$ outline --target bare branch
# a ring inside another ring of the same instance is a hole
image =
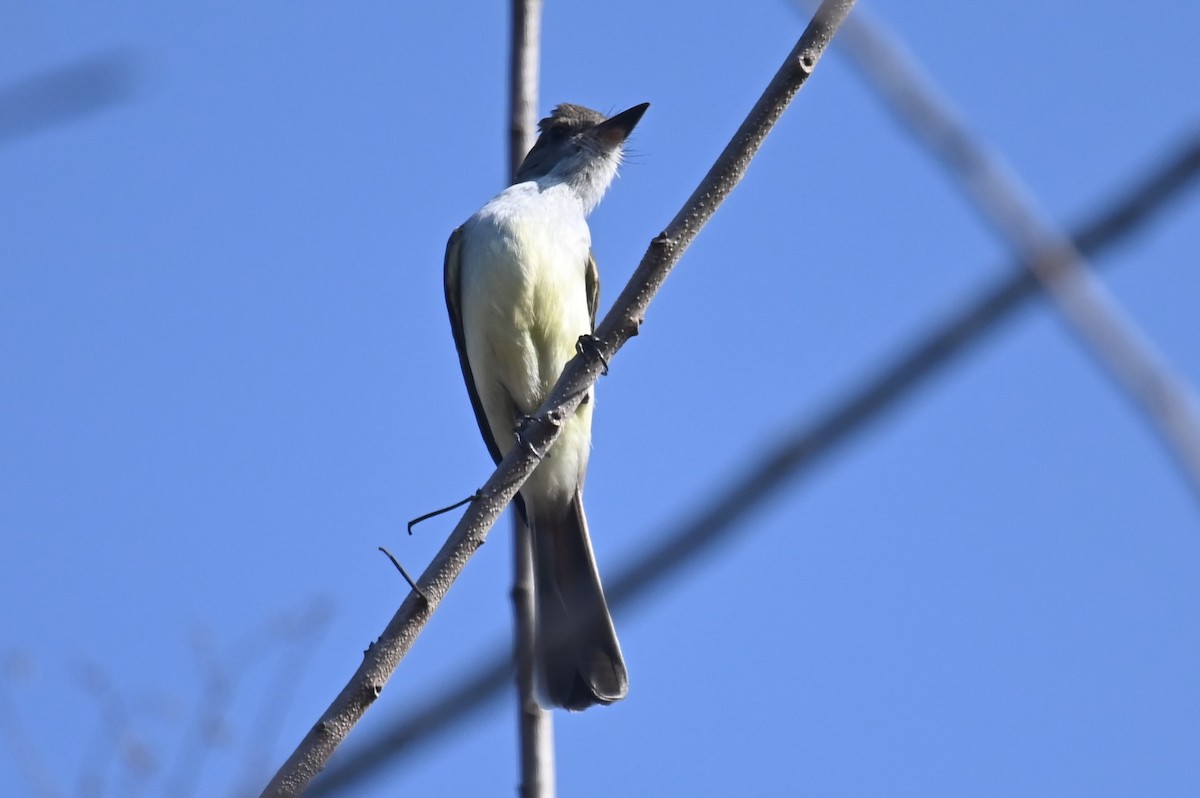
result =
[[[536,645],[536,616],[531,531],[518,514],[513,513],[513,588],[514,640],[513,653],[515,662],[520,773],[519,795],[523,798],[552,798],[555,794],[555,764],[552,714],[540,706],[537,697]],[[510,59],[509,175],[512,180],[533,143],[539,85],[540,39],[542,0],[512,0]]]
[[[1200,402],[1189,384],[1173,370],[1094,275],[1078,247],[1044,214],[1007,164],[969,131],[949,102],[882,23],[861,12],[847,24],[841,43],[897,116],[956,181],[985,220],[993,226],[1042,285],[1102,367],[1140,407],[1180,465],[1194,492],[1200,497]]]
[[[653,242],[626,287],[595,333],[599,340],[595,349],[572,359],[541,408],[526,431],[527,447],[512,447],[418,582],[429,600],[409,594],[379,639],[366,651],[363,664],[262,793],[266,796],[299,796],[377,696],[475,550],[482,545],[490,528],[537,464],[535,452],[547,452],[559,433],[562,419],[573,413],[603,368],[637,329],[654,294],[707,220],[740,179],[773,124],[806,81],[835,32],[854,4],[854,0],[826,0],[729,144],[679,214]]]
[[[830,410],[788,437],[712,501],[695,503],[704,508],[695,519],[683,524],[622,571],[611,582],[609,596],[613,609],[625,608],[733,535],[742,519],[818,463],[821,459],[891,409],[923,382],[967,352],[1039,293],[1039,284],[1027,270],[1014,270],[905,350],[893,364],[832,405]],[[472,658],[484,664],[414,711],[373,742],[344,756],[319,779],[307,795],[312,798],[337,794],[384,765],[414,753],[482,709],[499,696],[511,673],[511,659],[505,646],[490,655],[482,653]],[[1143,178],[1138,185],[1075,234],[1074,246],[1093,258],[1135,232],[1200,176],[1200,135],[1196,135]]]

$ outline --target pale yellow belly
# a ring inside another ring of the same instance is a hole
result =
[[[486,238],[487,246],[464,247],[461,301],[467,350],[473,378],[493,435],[503,454],[515,443],[514,429],[520,415],[533,415],[555,383],[566,363],[574,356],[577,339],[592,330],[587,302],[585,273],[588,249],[566,245],[537,229],[511,229]],[[589,399],[565,425],[559,440],[531,477],[522,494],[542,496],[558,501],[568,500],[582,480],[589,453],[592,404]]]

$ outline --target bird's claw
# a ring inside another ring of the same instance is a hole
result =
[[[588,333],[580,336],[576,343],[576,350],[578,354],[584,357],[591,355],[597,357],[600,361],[602,368],[602,375],[607,376],[609,372],[609,368],[608,363],[602,352],[601,343],[600,339],[593,334]]]
[[[526,433],[530,426],[536,423],[542,423],[536,417],[520,413],[517,417],[513,432],[516,442],[521,446],[529,451],[539,460],[543,459],[544,455],[540,452],[527,440]]]

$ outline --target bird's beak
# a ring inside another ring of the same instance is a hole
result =
[[[603,143],[609,146],[614,147],[622,144],[637,124],[649,106],[649,103],[642,103],[617,114],[601,123],[594,130],[595,136]]]

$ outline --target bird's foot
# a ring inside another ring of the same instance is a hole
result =
[[[609,372],[609,366],[607,361],[603,354],[601,346],[601,340],[596,336],[590,333],[580,336],[576,343],[576,349],[577,353],[584,357],[594,356],[599,359],[602,367],[602,375],[607,376]]]
[[[550,455],[548,453],[544,454],[538,451],[528,439],[527,433],[532,425],[545,423],[536,417],[524,414],[519,414],[513,432],[517,444],[531,452],[539,461]]]

